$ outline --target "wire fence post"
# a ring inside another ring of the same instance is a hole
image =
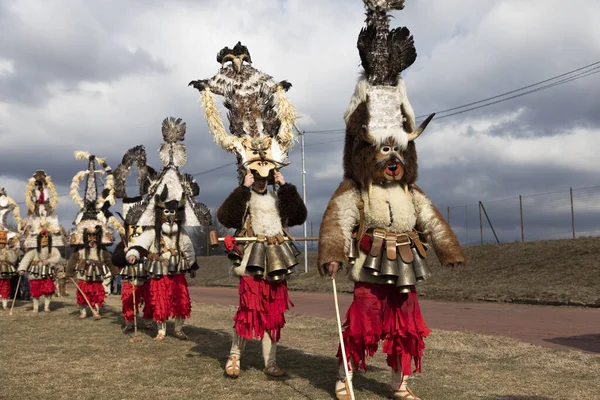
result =
[[[521,237],[523,243],[524,241],[524,229],[523,216],[522,201],[522,197],[523,196],[519,195],[519,201],[520,217],[521,233]]]
[[[468,205],[465,205],[465,244],[468,244]]]
[[[483,244],[483,230],[482,217],[482,213],[481,204],[479,204],[479,213],[480,231],[480,242],[482,246]]]
[[[574,240],[576,236],[575,231],[574,211],[573,191],[572,187],[571,189],[570,187],[570,201],[571,209],[572,235]]]
[[[450,226],[450,208],[448,205],[447,210],[447,221]]]

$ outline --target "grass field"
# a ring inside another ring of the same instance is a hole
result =
[[[424,298],[452,301],[492,301],[587,306],[600,307],[600,238],[580,238],[573,239],[487,245],[464,247],[468,263],[467,268],[453,271],[441,268],[432,252],[428,257],[428,262],[434,275],[431,279],[418,285],[420,296]],[[193,284],[213,286],[237,286],[237,280],[231,278],[228,269],[228,260],[224,257],[199,257],[201,268]],[[303,260],[289,282],[290,289],[308,291],[331,291],[330,282],[321,278],[316,269],[316,254],[309,255],[309,272],[305,274]],[[339,281],[340,290],[352,291],[352,284],[343,276]]]
[[[223,376],[224,362],[229,351],[232,320],[235,308],[194,303],[192,316],[184,328],[190,337],[190,341],[180,341],[171,337],[163,342],[154,342],[148,332],[141,332],[142,341],[134,344],[121,331],[120,303],[118,297],[110,296],[102,320],[79,320],[72,295],[52,303],[54,312],[32,315],[30,303],[18,303],[13,316],[0,311],[0,344],[2,358],[0,399],[192,399],[328,399],[332,397],[333,381],[337,372],[335,353],[338,342],[334,320],[290,315],[279,347],[278,363],[289,372],[287,378],[269,379],[264,375],[259,342],[248,344],[242,363],[242,375],[235,381]],[[410,386],[424,399],[494,399],[499,400],[526,399],[533,400],[556,399],[599,399],[600,390],[600,355],[579,352],[548,349],[507,339],[462,332],[448,332],[435,330],[427,340],[422,374],[411,379]],[[357,400],[384,399],[389,375],[383,355],[379,351],[370,362],[369,372],[359,374],[355,380]],[[173,331],[169,322],[168,333]]]

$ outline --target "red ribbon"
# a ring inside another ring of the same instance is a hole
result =
[[[38,201],[39,204],[44,204],[45,200],[45,197],[43,189],[41,192],[40,190],[40,193]]]
[[[232,235],[227,234],[224,239],[224,245],[227,251],[227,252],[231,252],[234,248],[238,251],[237,252],[241,253],[241,252],[238,246],[237,246],[235,237],[230,236]]]

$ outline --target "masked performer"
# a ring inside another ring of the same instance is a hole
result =
[[[79,160],[88,160],[88,169],[80,172],[74,176],[71,186],[71,198],[81,208],[74,221],[75,229],[71,232],[70,245],[73,251],[66,268],[66,277],[77,279],[77,304],[80,309],[79,318],[87,318],[87,299],[95,310],[95,318],[100,319],[100,309],[103,305],[106,296],[103,281],[108,276],[116,276],[118,271],[111,262],[111,254],[107,249],[114,241],[112,229],[123,230],[122,226],[109,211],[109,207],[115,203],[114,188],[114,179],[111,169],[103,159],[82,151],[77,151],[74,156]],[[106,174],[106,180],[102,193],[98,197],[96,174]],[[78,192],[80,183],[86,178],[85,193],[84,198],[80,197]],[[95,169],[96,161],[103,167],[100,171]]]
[[[55,292],[53,280],[55,273],[55,266],[60,260],[60,253],[56,247],[64,245],[63,230],[58,221],[55,211],[58,200],[54,185],[50,177],[42,170],[38,170],[29,181],[25,194],[29,217],[25,223],[22,247],[26,252],[20,262],[18,271],[23,276],[27,271],[33,305],[33,312],[38,313],[40,296],[44,298],[44,311],[49,313],[51,300]]]
[[[120,268],[122,313],[125,321],[124,333],[134,329],[134,319],[140,306],[143,305],[143,316],[145,329],[153,329],[153,312],[150,293],[150,282],[147,270],[147,258],[142,258],[132,265],[127,262],[125,255],[129,248],[135,245],[138,238],[143,231],[143,227],[135,225],[143,210],[141,205],[148,188],[152,181],[156,179],[156,171],[147,165],[145,149],[140,145],[129,150],[124,156],[121,163],[114,171],[116,197],[122,199],[123,205],[124,234],[121,241],[113,252],[112,259],[113,264]],[[138,170],[139,196],[133,197],[128,197],[126,191],[126,181],[134,162]]]
[[[276,346],[285,323],[284,313],[290,307],[286,278],[297,263],[298,252],[285,228],[304,223],[307,213],[306,208],[294,185],[286,182],[279,169],[286,165],[287,155],[294,142],[292,126],[296,117],[294,109],[284,94],[291,86],[287,81],[276,82],[268,75],[249,66],[251,59],[247,48],[238,42],[233,49],[223,48],[216,58],[223,65],[217,75],[207,80],[194,81],[189,84],[201,91],[209,127],[217,143],[237,156],[240,185],[229,196],[218,210],[218,219],[225,227],[236,229],[236,237],[257,237],[256,241],[248,244],[242,252],[234,241],[226,243],[234,274],[239,277],[239,307],[234,319],[233,342],[225,368],[227,375],[236,379],[240,373],[240,359],[247,341],[256,338],[262,341],[262,349],[265,367],[264,373],[271,376],[281,376],[286,373],[276,364]],[[214,103],[213,93],[225,95],[231,134],[226,134]],[[270,184],[278,189],[271,191],[267,190]]]
[[[367,27],[359,33],[358,48],[364,70],[345,115],[346,133],[343,162],[345,178],[330,201],[323,218],[320,230],[318,262],[321,272],[333,275],[342,267],[347,268],[354,283],[354,299],[346,315],[343,334],[349,370],[366,369],[365,357],[376,352],[380,340],[384,340],[383,350],[387,355],[387,364],[391,368],[390,397],[397,399],[418,399],[406,384],[406,377],[413,372],[420,372],[425,337],[430,333],[420,311],[415,284],[429,275],[425,262],[426,250],[425,240],[430,241],[441,264],[453,268],[465,264],[465,258],[456,236],[433,204],[415,183],[417,176],[417,156],[414,142],[433,116],[428,117],[416,130],[414,112],[408,100],[400,73],[417,59],[413,39],[407,28],[389,30],[387,10],[402,10],[404,1],[394,0],[364,0],[367,11]],[[340,349],[337,355],[340,363],[339,376],[335,387],[337,399],[351,399],[347,382],[353,375],[346,376]]]
[[[184,321],[191,316],[191,306],[185,273],[189,273],[193,278],[198,267],[192,242],[184,227],[207,226],[211,224],[211,217],[208,208],[194,199],[199,193],[199,187],[191,175],[182,173],[178,170],[186,163],[186,149],[184,143],[178,143],[184,140],[186,125],[181,120],[170,117],[165,119],[162,124],[162,132],[165,142],[161,146],[159,154],[164,167],[158,178],[150,185],[147,196],[140,206],[140,217],[131,221],[132,225],[148,227],[135,241],[126,252],[126,258],[129,265],[135,265],[146,258],[147,273],[151,276],[150,291],[153,320],[158,323],[158,333],[155,340],[164,340],[166,336],[166,323],[169,317],[175,317],[175,327],[174,336],[185,341],[187,337],[182,328]]]
[[[16,273],[16,265],[19,255],[19,247],[18,234],[21,224],[19,208],[13,199],[7,195],[5,189],[1,187],[0,192],[0,297],[3,309],[6,310],[8,306],[8,301],[11,293],[10,280]],[[8,214],[12,212],[16,225],[16,231],[11,230],[8,226],[7,221]]]

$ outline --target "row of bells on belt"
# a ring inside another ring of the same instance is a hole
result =
[[[105,264],[99,264],[93,263],[86,268],[86,279],[89,280],[94,281],[101,280],[110,272],[108,268]]]
[[[45,278],[53,277],[54,273],[54,267],[53,267],[49,265],[45,265],[35,264],[29,269],[29,274],[30,274],[36,277]]]
[[[174,255],[170,255],[168,263],[167,271],[168,275],[180,273],[181,271],[179,267],[181,259],[180,257]],[[150,262],[150,266],[148,269],[148,273],[154,277],[159,277],[163,276],[163,271],[162,260],[154,260]],[[185,261],[186,265],[184,270],[190,269],[187,266],[187,261]]]
[[[13,265],[6,263],[1,263],[0,266],[0,276],[7,276],[14,275],[16,272],[16,270]]]
[[[274,281],[284,280],[286,275],[291,275],[293,272],[292,268],[298,264],[297,257],[301,253],[292,241],[288,240],[280,244],[265,244],[262,242],[254,242],[251,249],[246,267],[247,272],[251,275],[260,277],[265,275],[265,271],[268,276]]]
[[[120,274],[123,278],[127,279],[136,278],[140,279],[144,279],[148,277],[148,272],[146,268],[147,259],[144,258],[134,265],[127,266],[122,269]]]
[[[385,284],[394,284],[401,289],[399,291],[407,293],[411,291],[410,286],[415,285],[419,281],[426,280],[430,275],[430,271],[425,259],[421,257],[415,248],[411,246],[411,251],[413,255],[413,261],[409,263],[404,262],[398,253],[395,260],[389,260],[385,251],[380,251],[378,255],[374,257],[368,254],[362,267],[368,270],[372,276],[381,277]],[[354,260],[359,257],[359,251],[356,243],[354,240],[347,258]]]

